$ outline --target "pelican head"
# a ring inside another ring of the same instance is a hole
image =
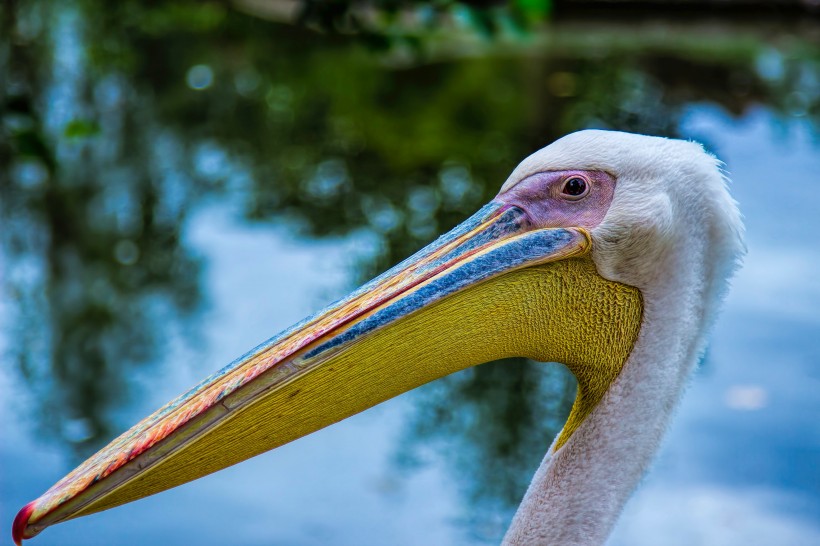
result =
[[[530,155],[513,171],[494,200],[447,234],[350,295],[255,348],[132,427],[20,511],[12,528],[17,544],[50,525],[117,506],[185,483],[289,442],[444,375],[491,360],[516,356],[565,364],[578,379],[578,393],[569,418],[538,469],[504,540],[510,544],[595,544],[604,542],[623,506],[654,454],[691,370],[704,349],[706,333],[743,251],[742,224],[717,160],[696,143],[617,132],[587,130],[571,134]]]

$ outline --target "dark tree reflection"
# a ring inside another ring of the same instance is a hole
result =
[[[532,3],[533,10],[509,9],[484,2],[440,2],[432,14],[419,2],[387,3],[362,15],[345,3],[305,3],[301,21],[322,33],[241,13],[225,2],[103,2],[91,0],[55,4],[32,0],[6,3],[3,14],[1,67],[0,209],[4,302],[9,301],[13,362],[39,404],[38,422],[47,435],[85,454],[122,426],[114,416],[135,393],[134,370],[158,362],[171,330],[194,326],[200,297],[198,257],[181,242],[186,219],[205,194],[239,199],[247,222],[288,222],[303,235],[318,237],[366,231],[378,248],[355,272],[360,281],[403,258],[490,200],[517,161],[562,134],[590,126],[674,136],[692,104],[711,103],[736,116],[759,104],[783,116],[800,116],[815,127],[820,116],[820,56],[812,29],[766,26],[767,42],[727,23],[718,35],[677,28],[678,39],[634,25],[543,25],[549,3]],[[574,382],[562,368],[520,361],[489,364],[430,385],[417,394],[417,412],[407,426],[405,464],[425,460],[425,446],[441,446],[462,482],[469,531],[479,538],[496,539],[571,404]],[[512,20],[517,40],[498,37]]]
[[[113,435],[121,425],[112,422],[112,413],[128,399],[133,368],[155,361],[164,341],[162,322],[192,311],[198,303],[198,260],[180,244],[180,232],[190,207],[188,183],[168,177],[161,164],[175,161],[158,153],[153,145],[163,137],[127,81],[112,73],[97,77],[74,66],[51,67],[53,80],[38,72],[40,58],[47,59],[57,37],[46,32],[51,24],[68,33],[76,30],[67,13],[42,11],[32,8],[19,20],[40,26],[39,34],[14,37],[26,44],[13,43],[6,68],[9,80],[4,99],[4,130],[10,148],[0,207],[4,259],[5,295],[13,304],[10,336],[12,356],[38,402],[36,419],[46,436],[54,436],[83,456]],[[56,104],[44,102],[47,94],[56,94]],[[81,52],[70,62],[83,63]],[[59,101],[72,101],[60,109]]]
[[[575,396],[575,379],[563,366],[537,363],[521,359],[510,359],[490,363],[460,372],[419,389],[414,412],[405,432],[407,440],[398,459],[402,469],[410,470],[430,457],[430,450],[445,454],[443,458],[452,474],[458,481],[458,488],[464,496],[466,508],[462,524],[474,540],[498,542],[506,529],[534,471],[567,418]]]

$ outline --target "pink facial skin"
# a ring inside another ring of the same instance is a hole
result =
[[[604,171],[592,171],[570,170],[568,171],[553,171],[537,173],[526,178],[508,190],[495,197],[494,201],[517,206],[525,211],[535,228],[573,227],[594,228],[603,220],[612,202],[616,181],[614,177]],[[578,178],[587,186],[585,192],[578,195],[572,195],[574,189],[576,193],[579,185]],[[572,178],[576,180],[567,184]]]

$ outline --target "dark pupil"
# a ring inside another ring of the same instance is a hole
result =
[[[582,194],[586,189],[586,183],[583,179],[579,178],[572,178],[566,181],[564,186],[563,193],[567,194],[571,196],[577,196]]]

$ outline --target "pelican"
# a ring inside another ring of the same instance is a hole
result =
[[[587,130],[569,134],[524,159],[506,180],[497,196],[470,218],[411,257],[334,304],[257,347],[147,417],[99,451],[18,513],[11,532],[17,545],[53,524],[111,508],[183,484],[294,440],[447,374],[492,360],[515,356],[565,364],[578,380],[577,396],[566,424],[549,447],[504,538],[504,544],[602,544],[655,453],[692,370],[706,346],[707,333],[744,251],[742,222],[719,161],[694,142],[607,131]]]

